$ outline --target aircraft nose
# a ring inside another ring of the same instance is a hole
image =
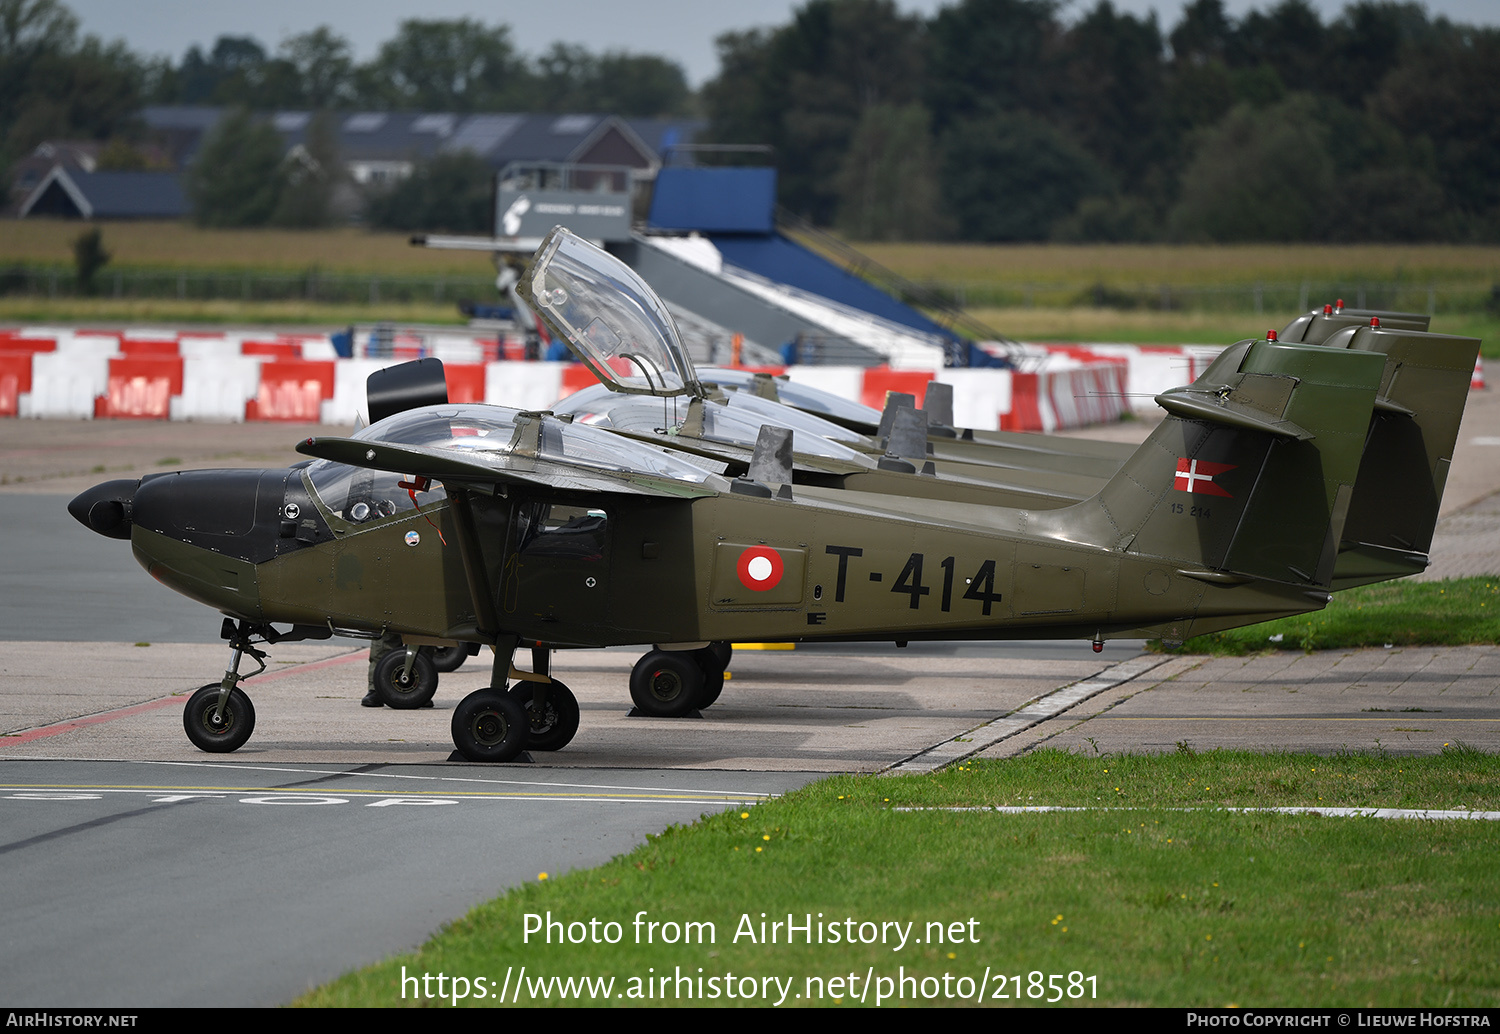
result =
[[[76,496],[68,505],[68,512],[83,525],[104,536],[126,540],[130,539],[134,505],[134,496],[139,484],[139,480],[123,479],[102,483]]]

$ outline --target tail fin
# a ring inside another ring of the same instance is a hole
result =
[[[1478,339],[1364,326],[1344,339],[1348,349],[1380,354],[1385,360],[1385,367],[1341,543],[1334,588],[1342,588],[1421,572],[1425,567],[1480,343]]]
[[[1214,383],[1207,378],[1156,397],[1170,415],[1095,498],[1068,508],[1035,515],[1037,523],[1057,524],[1052,534],[1114,543],[1116,549],[1222,574],[1326,588],[1331,584],[1334,563],[1384,362],[1378,354],[1264,340],[1247,343],[1235,368],[1220,367]]]

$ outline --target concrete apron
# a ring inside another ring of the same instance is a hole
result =
[[[533,764],[568,767],[715,769],[758,771],[873,772],[888,769],[1020,709],[1057,688],[1095,677],[1111,665],[1080,643],[1076,660],[918,655],[874,646],[859,654],[736,650],[723,694],[701,717],[677,719],[632,718],[627,678],[638,653],[621,650],[568,651],[555,653],[553,672],[578,696],[583,717],[577,737],[564,751],[531,753]],[[366,688],[366,652],[343,643],[290,645],[274,649],[271,670],[244,685],[256,708],[256,730],[248,743],[232,755],[207,755],[189,744],[182,729],[182,707],[195,688],[218,679],[229,656],[226,646],[11,642],[0,655],[0,759],[34,757],[79,759],[354,763],[429,763],[446,761],[453,750],[449,728],[453,708],[464,695],[488,683],[487,656],[475,658],[459,671],[441,676],[433,709],[399,711],[359,707]]]

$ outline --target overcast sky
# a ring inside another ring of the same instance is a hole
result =
[[[273,50],[283,38],[326,25],[350,41],[359,60],[371,58],[381,43],[395,35],[399,23],[406,18],[443,19],[466,17],[511,26],[514,41],[524,53],[537,54],[556,41],[580,44],[594,51],[615,49],[662,55],[681,63],[694,87],[718,73],[714,38],[727,31],[785,24],[800,4],[789,0],[495,0],[297,0],[63,0],[80,18],[84,31],[111,40],[122,37],[135,52],[179,59],[194,43],[208,50],[219,35],[250,35]],[[1493,0],[1429,0],[1428,10],[1459,22],[1500,25],[1500,4]],[[1164,30],[1176,23],[1183,5],[1179,0],[1114,0],[1115,9],[1143,15],[1155,8]],[[943,0],[898,0],[900,9],[929,15],[945,4]],[[1226,0],[1226,7],[1235,15],[1274,4],[1249,0]],[[1328,22],[1344,7],[1342,0],[1311,0]],[[1066,8],[1072,14],[1093,8],[1094,0],[1073,0]]]

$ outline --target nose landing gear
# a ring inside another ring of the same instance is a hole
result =
[[[221,684],[210,683],[197,690],[188,700],[183,718],[185,732],[191,742],[202,751],[213,753],[226,753],[235,751],[247,741],[253,732],[255,721],[254,707],[247,695],[237,688],[232,689],[226,699],[221,699]]]
[[[220,683],[204,685],[190,697],[184,711],[184,729],[190,741],[201,750],[212,753],[234,752],[248,740],[254,729],[255,717],[254,707],[247,695],[238,688],[238,683],[266,671],[266,653],[252,645],[253,630],[248,622],[235,623],[226,618],[222,632],[224,638],[228,639],[232,650],[231,661]],[[247,653],[256,660],[258,669],[242,676],[238,670],[243,657]]]

